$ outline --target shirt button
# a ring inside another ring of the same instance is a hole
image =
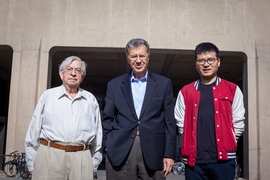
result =
[[[219,125],[216,126],[219,127]]]
[[[217,141],[220,141],[220,139],[217,139]]]

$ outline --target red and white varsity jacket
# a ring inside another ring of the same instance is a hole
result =
[[[245,128],[244,119],[245,110],[243,102],[243,97],[242,93],[240,89],[237,85],[233,83],[217,77],[217,85],[212,87],[214,99],[215,124],[216,142],[217,146],[218,160],[222,160],[235,159],[236,156],[237,140],[241,135]],[[177,98],[174,111],[177,124],[180,134],[183,134],[183,140],[181,152],[184,161],[190,166],[194,166],[196,162],[196,151],[197,147],[196,134],[198,111],[199,104],[200,98],[200,91],[198,90],[199,80],[198,80],[183,87],[180,91]]]

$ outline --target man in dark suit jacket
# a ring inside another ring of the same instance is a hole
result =
[[[131,39],[126,46],[126,58],[132,70],[128,73],[115,78],[109,82],[107,88],[106,103],[104,111],[104,117],[102,122],[103,126],[104,140],[103,139],[104,149],[107,153],[106,164],[106,176],[107,180],[117,180],[158,179],[164,179],[171,170],[174,163],[174,159],[176,146],[176,123],[174,117],[174,104],[171,80],[160,75],[149,72],[147,68],[149,62],[150,52],[149,44],[144,39]]]

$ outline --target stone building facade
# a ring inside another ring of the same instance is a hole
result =
[[[104,104],[106,83],[115,76],[128,71],[124,55],[124,47],[129,40],[136,37],[145,38],[151,45],[151,56],[149,68],[172,79],[176,95],[181,86],[197,78],[192,55],[195,46],[201,42],[212,42],[218,46],[222,55],[221,67],[224,65],[220,76],[235,82],[240,86],[244,94],[246,111],[246,130],[243,135],[243,162],[244,178],[251,180],[262,179],[270,179],[270,156],[270,139],[268,134],[270,127],[269,113],[270,99],[269,93],[270,89],[269,77],[270,73],[270,0],[264,0],[125,0],[114,1],[110,0],[99,1],[95,0],[61,0],[57,1],[49,0],[44,1],[40,0],[0,0],[0,104],[0,153],[7,153],[15,150],[24,151],[23,141],[34,109],[38,99],[45,89],[56,86],[60,83],[57,72],[57,66],[63,59],[71,55],[77,55],[86,60],[89,66],[89,75],[84,82],[83,87],[92,92],[99,99],[101,108]]]

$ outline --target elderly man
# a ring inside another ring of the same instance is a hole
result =
[[[29,170],[32,172],[32,179],[43,180],[66,180],[93,179],[93,171],[96,171],[98,166],[102,159],[101,147],[102,141],[102,129],[100,117],[100,112],[98,103],[95,97],[89,92],[84,90],[79,87],[86,74],[86,63],[76,56],[71,56],[63,61],[59,68],[59,74],[63,84],[61,86],[46,90],[39,99],[30,123],[25,139],[26,159]]]

